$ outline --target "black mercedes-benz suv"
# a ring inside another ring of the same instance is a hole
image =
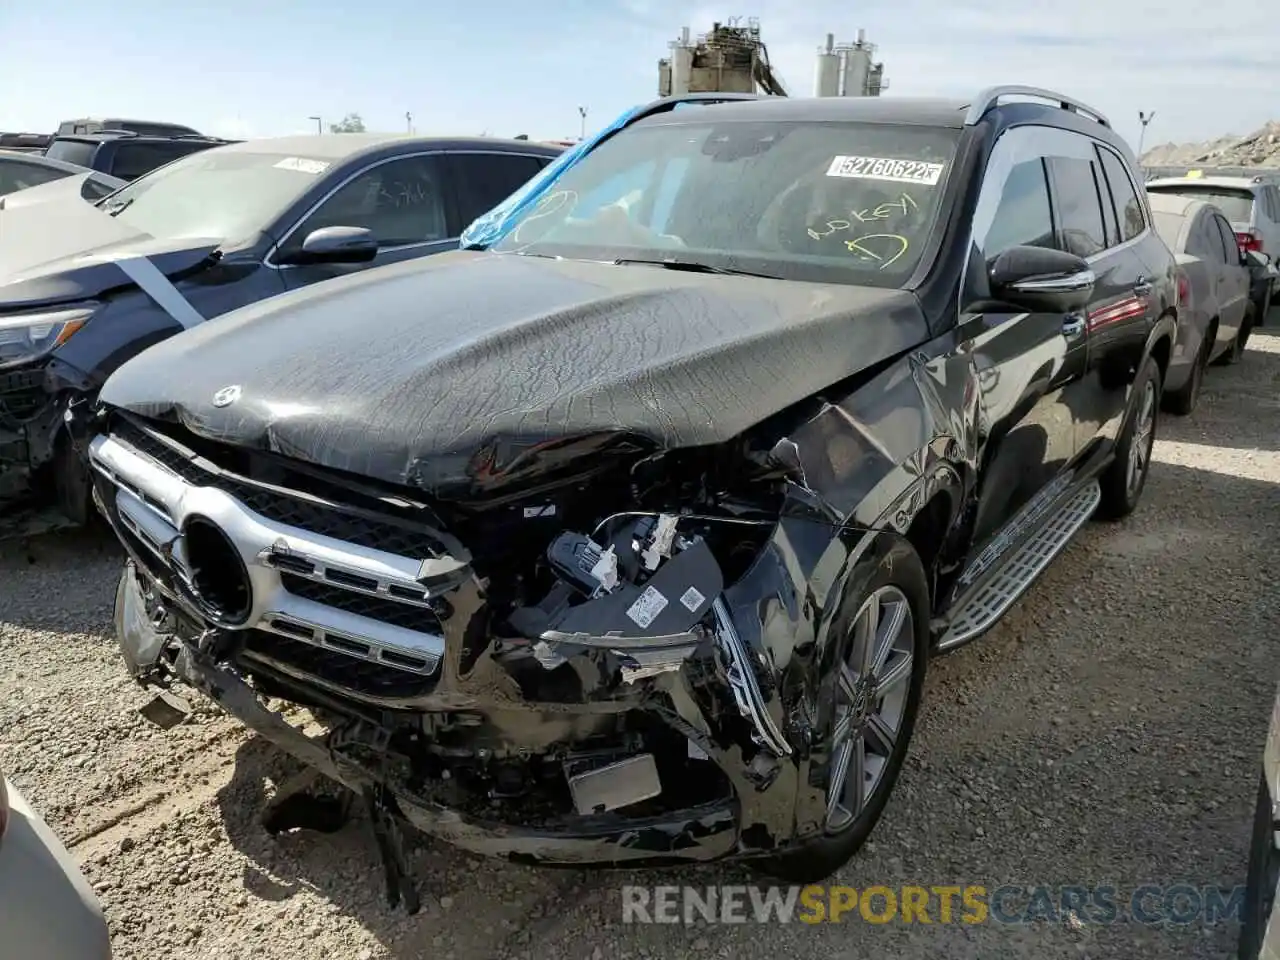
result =
[[[660,100],[549,166],[481,246],[352,275],[244,308],[163,342],[123,365],[106,384],[88,437],[99,503],[131,555],[119,585],[116,626],[129,669],[145,683],[178,677],[369,804],[394,892],[407,891],[392,827],[397,817],[470,850],[536,863],[664,863],[743,856],[773,875],[809,882],[829,875],[858,850],[880,816],[908,749],[929,658],[990,629],[1090,517],[1123,518],[1144,489],[1178,311],[1173,257],[1155,234],[1131,151],[1100,114],[1056,92],[1002,86],[968,101],[701,97]],[[271,696],[311,708],[326,730],[308,737],[265,706]]]

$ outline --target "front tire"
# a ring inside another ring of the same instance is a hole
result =
[[[919,709],[930,650],[929,623],[930,604],[927,577],[917,553],[904,541],[894,540],[861,572],[855,570],[844,598],[855,612],[836,650],[832,666],[820,684],[827,721],[824,734],[813,754],[812,766],[824,765],[827,806],[822,833],[776,855],[752,863],[763,874],[791,883],[816,883],[830,876],[851,859],[868,838],[882,814],[905,758]]]
[[[1128,516],[1137,506],[1147,480],[1158,420],[1161,373],[1153,357],[1147,357],[1144,361],[1134,382],[1131,408],[1116,443],[1115,458],[1100,477],[1101,499],[1095,515],[1100,519],[1115,521]]]

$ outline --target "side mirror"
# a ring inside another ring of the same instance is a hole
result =
[[[378,253],[378,243],[372,232],[366,228],[345,226],[328,226],[314,230],[306,236],[300,248],[291,251],[281,259],[281,263],[296,265],[329,263],[334,264],[370,262]]]
[[[993,295],[1002,300],[1025,309],[1064,313],[1076,310],[1086,305],[1092,297],[1096,276],[1085,260],[1067,252],[1041,247],[1015,246],[999,254],[989,266],[989,279]]]

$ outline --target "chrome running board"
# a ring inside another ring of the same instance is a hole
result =
[[[1068,497],[1030,537],[1012,551],[1009,557],[963,604],[951,618],[949,629],[938,644],[937,650],[948,650],[975,638],[991,628],[1037,578],[1093,514],[1101,499],[1100,485],[1096,479],[1090,481]]]

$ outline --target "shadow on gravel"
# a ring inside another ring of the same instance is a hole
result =
[[[1280,311],[1273,312],[1273,326],[1254,330],[1242,359],[1234,366],[1212,366],[1206,372],[1199,404],[1190,416],[1178,416],[1163,410],[1156,439],[1203,444],[1234,450],[1280,452],[1280,433],[1275,428],[1275,422],[1280,416]]]
[[[115,538],[106,529],[91,527],[65,530],[31,537],[0,540],[0,623],[26,629],[81,632],[101,632],[110,627],[110,602],[125,554]]]

